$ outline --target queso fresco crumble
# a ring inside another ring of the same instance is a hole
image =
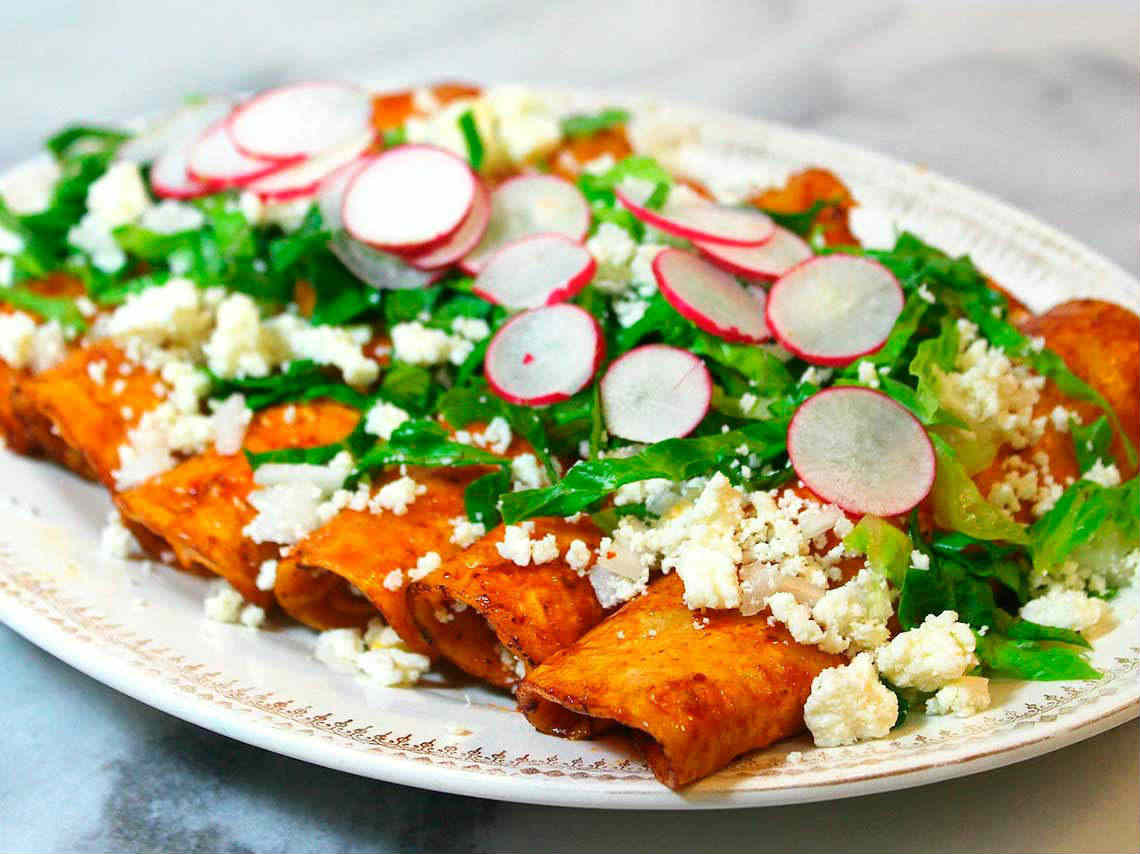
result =
[[[256,589],[271,593],[289,551],[345,510],[397,518],[431,497],[419,471],[425,466],[486,466],[490,474],[466,494],[465,515],[446,519],[443,543],[465,552],[496,530],[495,552],[518,567],[566,564],[610,611],[640,597],[661,574],[677,574],[698,627],[710,611],[738,610],[836,658],[813,681],[803,715],[817,746],[837,746],[885,736],[911,713],[968,717],[990,707],[990,678],[1096,679],[1083,648],[1112,622],[1110,598],[1140,572],[1136,478],[1111,451],[1119,426],[1103,398],[1037,338],[1025,336],[968,258],[952,258],[908,233],[887,249],[827,245],[824,202],[798,215],[740,207],[741,190],[711,184],[712,200],[672,174],[685,135],[636,134],[637,119],[620,110],[568,116],[530,90],[505,86],[442,103],[430,90],[415,91],[407,120],[379,135],[365,127],[283,171],[234,150],[221,163],[198,144],[104,128],[71,128],[50,141],[55,165],[0,205],[0,352],[9,370],[44,376],[74,348],[112,341],[126,355],[121,370],[91,362],[89,380],[118,396],[135,370],[158,376],[154,407],[121,413],[130,424],[111,478],[116,491],[139,486],[203,452],[238,454],[257,412],[284,403],[288,424],[304,401],[323,395],[358,409],[359,426],[345,442],[285,453],[246,454],[254,474],[244,538],[271,554],[257,563]],[[384,686],[413,685],[432,665],[378,617],[366,627],[322,631],[314,655],[328,666]],[[227,582],[218,582],[203,606],[209,618],[257,629],[270,617]],[[536,532],[536,517],[586,518],[605,532],[598,546]],[[570,142],[627,126],[635,152],[579,158]],[[429,551],[384,575],[382,588],[395,594],[443,565],[440,553]],[[386,210],[385,197],[409,174],[424,175],[434,203]],[[186,106],[182,119],[207,134],[232,105],[209,99]],[[43,295],[33,283],[55,269],[84,283],[81,296]],[[142,550],[116,516],[100,551],[124,559]],[[1057,470],[1058,436],[1079,465],[1071,475]],[[509,670],[525,676],[527,664],[501,646]],[[1050,382],[1065,390],[1065,403],[1045,407]],[[993,464],[998,472],[983,491],[974,477]]]

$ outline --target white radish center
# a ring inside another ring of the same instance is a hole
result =
[[[666,249],[654,258],[653,268],[660,290],[671,305],[700,328],[715,335],[731,340],[757,342],[765,340],[769,334],[762,307],[732,275],[693,254],[677,249]]]
[[[809,245],[795,234],[781,227],[775,227],[772,237],[760,246],[747,247],[696,241],[696,246],[714,262],[739,275],[749,277],[774,278],[784,274],[791,267],[812,257],[812,251]]]
[[[537,404],[550,403],[569,397],[584,387],[594,375],[601,352],[601,341],[597,325],[592,316],[579,307],[569,304],[560,304],[526,311],[513,318],[497,331],[488,348],[485,361],[485,372],[492,388],[499,394],[512,402]]]
[[[895,277],[883,266],[867,259],[844,255],[832,255],[808,261],[792,269],[776,282],[769,294],[768,323],[773,332],[785,347],[810,362],[821,364],[842,364],[878,349],[886,340],[903,306],[903,294]]]
[[[707,413],[711,398],[712,382],[707,368],[700,359],[685,351],[664,345],[647,345],[630,351],[612,363],[601,381],[600,390],[606,427],[610,434],[633,441],[654,442],[686,435],[696,427]]]
[[[425,146],[405,146],[377,158],[357,174],[346,189],[343,211],[344,224],[356,239],[379,246],[394,247],[410,247],[426,244],[445,236],[460,224],[472,206],[476,186],[474,177],[465,163],[447,152]]]
[[[795,413],[788,430],[788,453],[797,474],[814,493],[850,512],[892,516],[909,511],[929,493],[935,474],[935,460],[930,440],[921,424],[902,406],[881,393],[866,388],[845,387],[825,390],[808,399]]]
[[[358,87],[334,83],[307,83],[283,87],[257,96],[237,111],[231,120],[230,133],[239,148],[254,156],[272,159],[284,159],[313,155],[349,140],[369,126],[372,105],[368,93]]]
[[[471,272],[477,272],[497,250],[506,245],[535,234],[552,233],[562,234],[575,240],[581,240],[589,229],[590,215],[589,206],[578,189],[566,181],[551,175],[527,175],[508,180],[498,187],[492,195],[491,216],[482,239],[464,260],[463,266]]]
[[[532,308],[566,299],[586,284],[596,266],[594,259],[584,247],[562,235],[548,234],[527,238],[505,246],[491,257],[475,280],[474,289],[477,294],[491,301],[510,308]]]

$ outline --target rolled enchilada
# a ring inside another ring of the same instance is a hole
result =
[[[583,738],[615,722],[636,732],[655,776],[670,787],[679,787],[721,768],[734,757],[803,731],[803,708],[814,678],[824,669],[844,662],[842,658],[793,641],[784,627],[769,625],[766,613],[746,617],[735,611],[696,613],[683,604],[681,579],[674,574],[660,578],[649,589],[572,645],[556,653],[528,673],[516,690],[520,709],[538,729],[560,735]],[[548,706],[558,706],[573,715],[561,715]]]

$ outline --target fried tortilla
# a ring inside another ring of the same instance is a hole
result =
[[[803,708],[816,675],[826,668],[842,664],[846,659],[795,643],[782,625],[769,625],[766,613],[745,617],[737,611],[692,612],[684,605],[682,580],[674,573],[652,583],[646,594],[631,601],[575,643],[558,652],[527,674],[517,690],[519,707],[533,724],[546,732],[573,737],[588,736],[612,720],[639,733],[638,740],[656,777],[676,789],[722,768],[735,757],[800,732],[804,729]],[[578,719],[551,709],[552,705],[578,715]]]
[[[1032,317],[1021,325],[1026,334],[1044,337],[1047,346],[1063,358],[1071,370],[1100,392],[1113,407],[1134,447],[1140,442],[1140,318],[1115,304],[1092,300],[1079,300],[1061,304],[1043,315]],[[1006,476],[1015,456],[1027,463],[1038,461],[1043,453],[1047,459],[1049,475],[1062,487],[1081,476],[1069,428],[1058,429],[1049,416],[1059,406],[1072,412],[1086,424],[1100,418],[1102,411],[1092,403],[1071,399],[1050,379],[1045,385],[1034,411],[1036,416],[1047,416],[1042,437],[1027,448],[1015,450],[1007,446],[1001,449],[992,464],[974,478],[984,496]],[[1115,435],[1111,451],[1115,462],[1124,480],[1138,471],[1128,458],[1119,435]],[[1033,522],[1032,502],[1028,502],[1014,515],[1019,522]]]
[[[74,349],[59,365],[38,375],[21,380],[12,392],[12,411],[26,440],[48,457],[114,490],[113,472],[119,467],[119,449],[143,414],[158,404],[166,393],[164,384],[157,375],[128,360],[120,347],[107,340],[99,340]]]
[[[176,467],[113,497],[127,525],[171,549],[179,566],[190,571],[204,569],[227,579],[247,600],[263,607],[272,603],[272,592],[259,590],[255,582],[261,562],[278,556],[278,547],[271,543],[254,543],[241,532],[257,513],[246,499],[254,487],[252,470],[244,454],[223,455],[211,450],[180,463]],[[245,449],[257,453],[284,448],[323,445],[341,440],[353,429],[360,415],[356,410],[329,400],[294,405],[292,417],[285,414],[292,407],[283,405],[258,412],[252,420],[245,439]]]
[[[409,586],[408,596],[413,619],[425,638],[443,655],[463,670],[495,686],[510,687],[519,681],[524,670],[535,666],[574,641],[602,620],[604,613],[587,578],[571,568],[562,557],[544,563],[521,566],[499,553],[498,545],[503,542],[504,528],[499,527],[426,577]],[[595,550],[601,533],[589,520],[572,523],[559,518],[534,519],[533,542],[553,533],[562,556],[573,540],[579,539]]]
[[[467,484],[487,471],[480,467],[463,468],[409,469],[409,475],[427,489],[400,515],[347,509],[300,542],[278,566],[275,593],[285,612],[313,628],[324,629],[363,625],[379,612],[410,648],[418,652],[431,653],[430,647],[412,621],[406,597],[409,570],[414,572],[418,559],[433,552],[444,562],[460,551],[452,541],[451,519],[465,515],[463,496]]]

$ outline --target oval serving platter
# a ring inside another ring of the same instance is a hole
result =
[[[94,547],[111,504],[102,490],[49,465],[0,451],[0,619],[52,655],[144,703],[248,744],[351,773],[434,790],[521,802],[585,807],[659,809],[744,807],[814,801],[915,786],[995,768],[1064,747],[1140,715],[1140,597],[1133,588],[1113,601],[1114,626],[1094,642],[1093,663],[1106,674],[1095,682],[1024,683],[994,680],[992,709],[969,719],[915,718],[883,740],[819,750],[804,736],[746,756],[680,794],[664,788],[622,739],[577,743],[538,734],[514,711],[509,696],[434,675],[416,689],[378,689],[328,669],[313,658],[314,632],[280,624],[261,631],[206,620],[202,612],[208,581],[171,570],[99,560]],[[777,125],[633,97],[549,90],[543,93],[561,109],[592,109],[616,103],[632,108],[641,134],[671,151],[672,165],[711,185],[743,188],[776,184],[796,169],[815,164],[833,170],[861,202],[852,226],[867,245],[888,242],[895,228],[910,230],[953,254],[965,253],[1037,312],[1077,295],[1112,300],[1140,313],[1140,283],[1111,262],[1036,220],[976,191],[929,172],[852,146]],[[44,163],[30,161],[0,178],[1,188]]]

